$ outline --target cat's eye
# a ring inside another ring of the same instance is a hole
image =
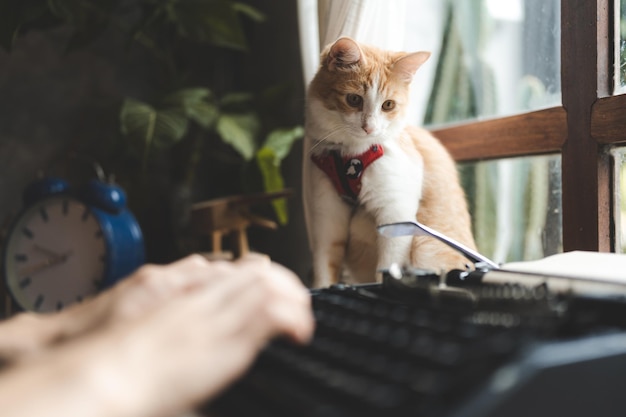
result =
[[[385,111],[389,111],[394,109],[396,104],[395,101],[391,100],[386,100],[382,105],[382,110]]]
[[[361,96],[356,94],[350,93],[351,94],[347,94],[346,99],[347,104],[352,107],[360,107],[362,104],[363,100]]]

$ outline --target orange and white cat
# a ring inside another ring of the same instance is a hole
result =
[[[406,237],[386,238],[377,234],[375,226],[397,222],[416,220],[474,249],[475,245],[464,193],[460,185],[455,163],[442,144],[426,130],[408,125],[406,119],[409,96],[409,86],[416,71],[430,57],[428,52],[392,52],[361,44],[349,38],[341,38],[322,52],[320,67],[308,89],[306,110],[303,175],[303,193],[306,222],[313,259],[313,286],[322,287],[335,283],[347,274],[347,280],[353,282],[371,282],[377,279],[377,271],[395,263],[433,270],[446,270],[465,267],[468,259],[431,237]]]

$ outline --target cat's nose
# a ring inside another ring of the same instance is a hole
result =
[[[367,124],[363,124],[362,127],[366,134],[370,135],[375,130],[374,126]]]

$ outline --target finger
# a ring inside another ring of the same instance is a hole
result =
[[[209,262],[206,258],[198,254],[193,254],[165,266],[165,271],[171,275],[172,284],[179,286],[185,286],[205,282],[210,276],[210,270],[218,265],[218,264]]]
[[[285,302],[273,304],[275,318],[282,328],[283,331],[293,340],[300,343],[308,343],[312,337],[315,323],[311,305],[311,296],[308,290],[296,276],[285,268],[278,265],[274,265],[273,272],[276,276],[284,276],[284,279],[279,289]]]
[[[215,282],[207,290],[205,306],[215,306],[216,310],[235,311],[232,320],[250,321],[255,323],[253,327],[261,331],[256,337],[266,340],[279,334],[285,334],[296,342],[304,343],[308,341],[312,335],[314,324],[310,303],[310,296],[308,291],[293,272],[277,264],[269,264],[264,268],[259,268],[254,261],[244,262],[230,264],[228,271],[225,265],[222,277],[214,277]],[[229,323],[232,328],[238,327],[237,323]]]
[[[172,294],[177,290],[188,290],[200,285],[206,285],[214,275],[220,275],[224,269],[225,262],[210,262],[202,256],[197,254],[193,254],[165,266],[155,266],[149,271],[144,274],[147,284],[163,295]],[[153,270],[158,268],[158,272]]]
[[[250,253],[241,257],[234,262],[238,266],[247,267],[251,268],[260,269],[264,269],[269,268],[272,264],[270,257],[266,255],[258,253]]]
[[[206,293],[203,308],[208,309],[207,316],[220,313],[221,310],[230,311],[236,306],[239,311],[232,316],[232,320],[248,320],[257,322],[259,318],[264,322],[256,325],[262,332],[255,337],[265,340],[278,334],[285,334],[295,341],[304,343],[309,339],[312,332],[313,323],[310,308],[310,296],[295,274],[287,269],[277,264],[272,264],[267,257],[251,257],[234,263],[228,262],[209,262],[198,257],[189,257],[163,268],[170,276],[152,278],[157,291],[161,300],[167,299],[167,290],[174,286],[188,286],[189,292],[201,291]],[[192,282],[202,282],[203,285],[189,286]],[[185,291],[178,294],[184,295]],[[149,298],[146,303],[150,304]]]
[[[281,334],[285,334],[291,339],[300,343],[305,343],[309,341],[312,335],[314,323],[311,307],[311,301],[309,292],[293,272],[278,264],[271,264],[269,268],[262,270],[255,270],[256,276],[255,291],[263,294],[264,302],[262,314],[271,328],[267,329],[271,337]]]
[[[202,286],[165,303],[152,315],[145,316],[154,326],[142,326],[132,333],[140,340],[150,340],[150,346],[158,346],[156,356],[171,355],[186,358],[177,360],[177,367],[164,367],[175,375],[199,372],[199,377],[182,379],[195,381],[202,385],[195,393],[199,395],[219,390],[228,382],[242,373],[250,364],[264,345],[278,335],[286,335],[295,341],[303,343],[309,340],[313,327],[310,299],[292,272],[272,264],[261,274],[249,264],[231,264],[220,266],[221,275],[214,276],[210,285]],[[204,374],[203,369],[210,369],[210,376]],[[180,364],[194,362],[187,368]],[[216,380],[211,375],[224,377]],[[204,366],[197,366],[204,361]],[[171,381],[177,378],[167,378]]]
[[[257,262],[261,264],[269,265],[271,263],[271,259],[268,255],[256,252],[250,252],[239,258],[235,261],[236,263],[253,262]]]

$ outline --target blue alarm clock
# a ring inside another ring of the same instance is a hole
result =
[[[24,207],[12,225],[5,242],[3,257],[3,269],[6,286],[11,297],[21,309],[42,312],[55,311],[82,300],[112,285],[144,263],[144,243],[140,226],[126,205],[126,195],[121,187],[95,178],[84,186],[74,190],[63,178],[49,177],[30,184],[24,191],[23,199]]]

